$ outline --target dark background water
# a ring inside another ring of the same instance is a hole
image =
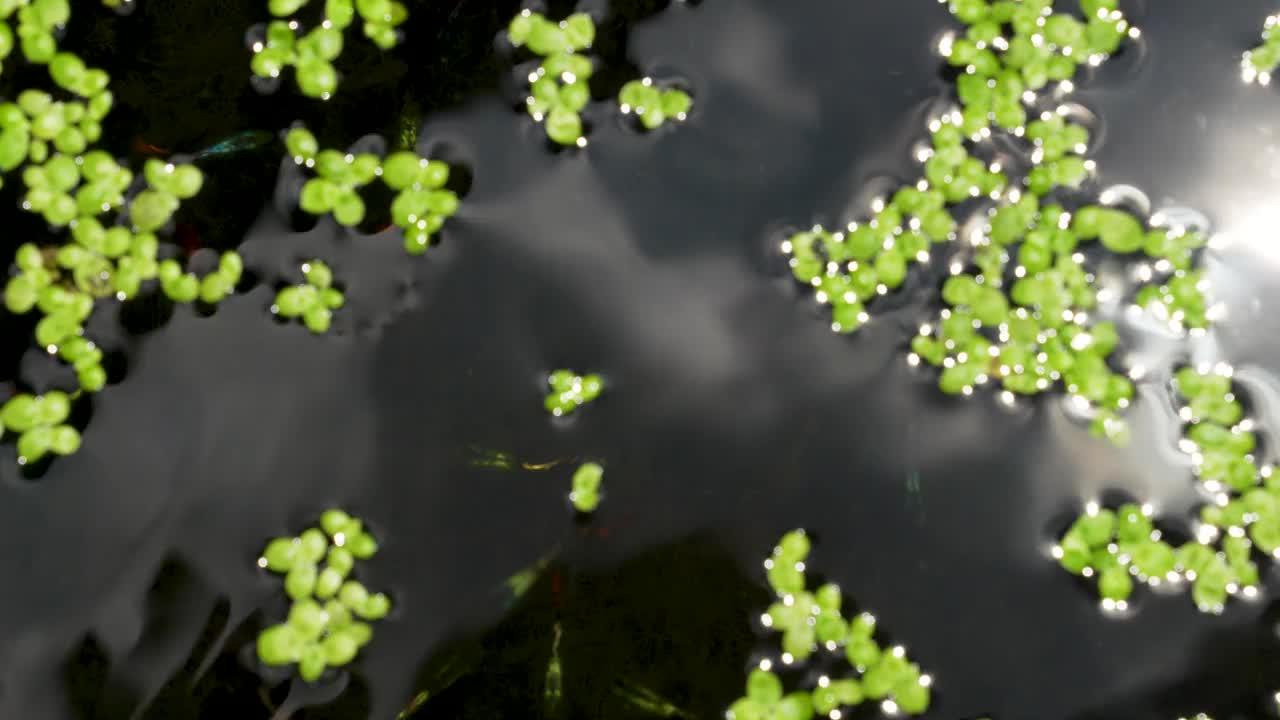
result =
[[[286,205],[300,180],[278,146],[206,163],[206,191],[179,213],[209,249],[239,247],[258,283],[206,317],[156,301],[96,315],[90,330],[114,352],[114,385],[93,399],[83,450],[33,477],[20,474],[6,445],[0,465],[0,718],[270,718],[289,685],[269,690],[244,660],[257,629],[282,614],[278,581],[253,565],[267,538],[297,531],[334,504],[364,516],[384,547],[362,572],[367,586],[391,592],[397,607],[356,663],[350,683],[293,696],[318,705],[293,717],[388,718],[459,667],[462,677],[418,711],[423,718],[551,717],[542,688],[556,622],[562,628],[563,718],[644,718],[610,691],[619,679],[649,687],[702,720],[717,717],[738,694],[749,663],[772,645],[752,628],[768,599],[759,563],[781,532],[803,525],[817,538],[811,568],[835,581],[937,680],[931,718],[1164,719],[1208,709],[1227,717],[1259,717],[1280,677],[1273,599],[1232,603],[1224,617],[1201,616],[1187,597],[1139,593],[1130,618],[1105,617],[1087,590],[1048,559],[1049,542],[1082,503],[1108,490],[1153,500],[1176,527],[1196,500],[1156,381],[1133,412],[1136,443],[1122,452],[1091,439],[1050,400],[1005,410],[991,397],[947,399],[901,359],[906,340],[934,308],[937,272],[923,271],[854,338],[839,337],[789,278],[776,248],[784,228],[849,219],[876,188],[915,177],[909,152],[930,106],[949,91],[932,46],[952,22],[935,1],[706,0],[698,5],[614,2],[600,28],[598,99],[641,72],[688,83],[697,105],[686,126],[644,136],[625,128],[606,101],[591,109],[588,151],[553,153],[515,103],[511,65],[494,39],[519,5],[471,0],[411,2],[407,45],[384,55],[350,32],[339,93],[326,104],[252,91],[244,31],[266,18],[264,3],[145,0],[126,18],[80,2],[65,45],[112,72],[117,105],[104,130],[110,150],[127,156],[135,139],[187,153],[243,129],[277,130],[303,118],[328,146],[342,147],[369,133],[391,133],[408,98],[428,114],[418,144],[467,167],[463,209],[425,258],[406,258],[395,233],[347,232],[327,222],[298,224]],[[1256,375],[1260,409],[1275,408],[1276,267],[1277,93],[1238,82],[1239,53],[1255,42],[1270,3],[1170,0],[1127,7],[1145,37],[1081,83],[1077,99],[1102,118],[1101,182],[1138,185],[1158,204],[1200,208],[1230,240],[1210,255],[1211,272],[1229,313],[1209,350]],[[349,303],[326,338],[269,319],[273,287],[306,257],[325,258],[347,288]],[[590,524],[576,523],[566,501],[571,463],[541,473],[476,469],[472,446],[503,450],[524,461],[595,458],[606,464],[606,499]],[[603,372],[609,387],[602,399],[565,423],[552,422],[541,408],[545,372],[559,366]],[[43,390],[66,380],[28,345],[30,321],[0,314],[1,374]],[[555,550],[553,566],[514,608],[501,580]],[[43,236],[39,220],[5,209],[4,245]],[[17,177],[0,194],[0,207],[16,208]],[[29,76],[6,69],[4,94]]]

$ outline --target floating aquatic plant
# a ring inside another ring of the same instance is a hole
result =
[[[158,233],[169,223],[181,201],[199,193],[204,179],[198,168],[151,159],[144,165],[141,181],[106,152],[94,148],[113,103],[107,72],[87,66],[77,55],[57,48],[56,35],[69,22],[71,5],[64,0],[27,0],[0,4],[0,61],[19,46],[27,62],[45,66],[55,87],[71,96],[62,100],[39,88],[23,88],[11,102],[0,103],[0,174],[20,171],[25,188],[21,208],[41,216],[52,229],[68,231],[65,236],[46,242],[27,242],[18,248],[4,291],[4,307],[15,315],[39,311],[34,340],[43,349],[74,369],[80,389],[65,396],[71,403],[83,392],[99,392],[108,383],[101,348],[85,335],[84,325],[98,301],[126,301],[140,294],[151,279],[174,301],[214,303],[226,297],[239,281],[243,264],[234,252],[225,253],[215,271],[201,278],[184,271],[178,260],[160,258]],[[69,427],[32,426],[28,432],[15,430],[30,424],[19,421],[8,428],[30,438],[19,438],[19,458],[23,463],[48,454],[67,454],[79,446],[79,436]],[[29,395],[19,394],[4,403],[22,418]],[[108,6],[124,9],[127,3],[107,2]],[[17,19],[16,37],[9,21]]]
[[[537,13],[525,8],[512,20],[507,29],[507,38],[515,48],[525,47],[542,58],[541,65],[528,77],[530,94],[526,101],[527,111],[536,122],[542,122],[548,138],[559,144],[584,147],[586,143],[580,113],[590,101],[590,91],[587,83],[593,72],[592,60],[580,52],[590,48],[595,39],[596,31],[594,20],[587,13],[576,13],[556,23]]]
[[[644,127],[651,130],[659,127],[669,120],[683,122],[692,107],[692,99],[689,94],[678,88],[662,89],[656,86],[652,78],[646,77],[625,83],[619,93],[619,109],[624,114],[634,113]]]
[[[572,478],[572,489],[569,498],[576,510],[585,513],[593,512],[598,506],[600,501],[600,492],[603,475],[603,467],[597,463],[591,462],[582,465],[576,470]]]
[[[1099,291],[1084,251],[1092,240],[1114,255],[1144,256],[1145,280],[1134,302],[1179,329],[1204,329],[1209,317],[1203,279],[1193,265],[1194,254],[1207,243],[1204,234],[1180,227],[1158,228],[1120,208],[1081,201],[1077,194],[1097,169],[1086,157],[1090,140],[1088,128],[1073,119],[1077,112],[1065,104],[1034,117],[1028,114],[1041,90],[1054,81],[1066,92],[1081,63],[1098,64],[1137,32],[1108,0],[1081,0],[1082,17],[1056,12],[1049,0],[1002,1],[954,0],[948,7],[968,28],[962,37],[947,37],[939,48],[948,63],[962,70],[955,83],[960,107],[930,121],[930,140],[920,153],[923,178],[872,204],[872,217],[835,232],[819,227],[792,235],[782,246],[796,280],[814,288],[816,300],[832,307],[832,329],[851,334],[869,320],[868,303],[904,284],[912,263],[930,261],[934,245],[957,239],[958,212],[972,212],[976,201],[995,200],[984,224],[966,235],[941,292],[946,308],[913,339],[908,360],[940,368],[939,387],[949,394],[970,394],[977,387],[997,380],[1010,401],[1014,395],[1033,395],[1061,385],[1093,414],[1092,433],[1123,444],[1128,430],[1120,415],[1133,398],[1133,383],[1109,362],[1117,341],[1116,327],[1096,317]],[[1026,152],[1032,164],[1024,177],[1009,177],[1001,163],[979,159],[992,153],[987,140],[996,132],[1008,133]]]
[[[0,410],[0,433],[18,433],[17,447],[20,464],[34,463],[51,453],[57,455],[71,455],[79,448],[81,440],[79,432],[65,423],[69,416],[71,408],[71,399],[65,392],[51,391],[43,395],[18,394],[10,398]]]
[[[266,25],[263,39],[252,41],[251,71],[259,78],[275,80],[286,67],[294,67],[298,89],[308,97],[327,99],[336,91],[340,77],[333,63],[343,51],[345,30],[360,16],[363,34],[384,50],[393,48],[399,41],[397,29],[409,16],[404,4],[393,0],[326,0],[323,19],[319,25],[300,36],[301,26],[297,20],[274,20]],[[310,0],[269,0],[268,10],[279,19],[295,14],[308,4]]]
[[[314,333],[321,334],[327,332],[331,324],[333,311],[339,309],[346,302],[343,293],[333,285],[332,270],[320,260],[313,260],[300,266],[306,283],[280,289],[271,310],[281,317],[291,319],[301,319],[306,327]]]
[[[397,193],[391,207],[392,222],[403,230],[405,249],[412,254],[421,254],[428,248],[434,235],[459,208],[459,199],[453,191],[445,187],[450,175],[450,167],[444,161],[427,159],[407,150],[397,151],[383,159],[371,153],[352,154],[330,149],[320,149],[315,137],[305,128],[295,127],[286,135],[286,146],[297,164],[316,169],[318,176],[308,180],[302,188],[300,207],[308,213],[318,215],[332,214],[336,222],[345,226],[356,226],[365,216],[365,205],[359,194],[360,189],[380,177],[387,186]]]
[[[1257,440],[1227,371],[1187,366],[1176,372],[1174,386],[1185,424],[1181,448],[1191,456],[1196,475],[1213,500],[1200,510],[1196,538],[1176,548],[1161,540],[1161,532],[1153,527],[1151,507],[1127,504],[1113,511],[1091,503],[1055,546],[1054,555],[1065,569],[1077,575],[1098,578],[1098,591],[1106,608],[1123,608],[1133,590],[1135,580],[1155,585],[1166,582],[1190,584],[1195,605],[1204,612],[1221,613],[1230,595],[1254,596],[1258,592],[1259,572],[1254,557],[1280,555],[1280,482],[1273,479],[1273,467],[1257,463]]]
[[[876,618],[867,612],[846,618],[842,592],[836,584],[826,584],[810,592],[807,588],[805,570],[811,542],[802,529],[785,534],[764,564],[769,583],[778,598],[761,618],[766,627],[782,633],[782,662],[786,665],[802,662],[819,653],[836,653],[846,658],[850,676],[836,678],[823,674],[814,689],[786,693],[769,660],[764,662],[748,676],[745,696],[733,703],[726,714],[730,720],[764,720],[774,718],[806,720],[816,714],[836,717],[835,712],[867,702],[880,702],[884,710],[915,715],[924,713],[930,705],[932,679],[910,660],[901,646],[884,648],[875,640]]]
[[[1262,85],[1270,84],[1272,74],[1280,63],[1280,32],[1277,28],[1280,23],[1280,16],[1273,15],[1266,18],[1261,37],[1263,43],[1243,53],[1241,62],[1242,76],[1246,82],[1257,82]]]
[[[552,415],[559,416],[568,415],[583,405],[596,399],[603,389],[603,380],[598,374],[591,374],[580,376],[569,370],[561,369],[551,373],[547,379],[552,391],[545,399],[544,406]]]
[[[263,629],[257,640],[257,653],[262,663],[272,666],[297,665],[300,677],[309,682],[319,679],[327,668],[339,668],[351,662],[372,637],[371,623],[386,617],[391,609],[391,600],[383,593],[371,593],[352,576],[356,561],[371,558],[379,547],[360,520],[334,508],[322,514],[319,528],[309,528],[298,536],[276,538],[269,542],[258,562],[259,567],[284,576],[284,590],[293,603],[285,622]]]
[[[383,162],[380,175],[387,186],[398,193],[391,205],[392,222],[403,230],[405,250],[411,254],[423,254],[429,246],[434,234],[438,232],[446,220],[457,212],[459,205],[458,195],[445,187],[450,173],[450,167],[441,160],[429,160],[408,150],[392,153]]]

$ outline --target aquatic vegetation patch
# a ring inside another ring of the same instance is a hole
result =
[[[580,113],[591,100],[588,82],[594,70],[592,60],[581,52],[590,48],[595,39],[596,29],[594,20],[587,13],[576,13],[556,23],[540,14],[525,8],[511,21],[506,34],[508,40],[516,48],[526,47],[543,61],[528,77],[529,95],[526,101],[526,109],[535,122],[542,122],[548,138],[561,145],[587,146]]]
[[[525,108],[534,121],[542,123],[548,138],[559,145],[583,147],[587,145],[581,114],[591,101],[589,82],[595,71],[595,63],[586,53],[597,38],[595,22],[589,14],[578,12],[556,23],[535,11],[524,9],[509,24],[505,37],[514,48],[525,48],[543,60],[526,78],[529,94],[525,101]],[[634,114],[643,128],[653,130],[670,121],[683,122],[692,108],[693,99],[685,90],[673,87],[661,88],[650,76],[625,83],[617,95],[618,110],[625,115]]]
[[[1155,227],[1122,208],[1080,197],[1080,191],[1097,170],[1086,157],[1091,135],[1072,106],[1056,103],[1048,108],[1038,93],[1055,82],[1058,95],[1068,93],[1081,64],[1098,65],[1137,32],[1110,1],[1081,0],[1081,17],[1056,11],[1049,0],[956,0],[948,8],[967,28],[962,36],[947,35],[938,48],[947,64],[959,70],[955,89],[959,107],[929,121],[930,140],[920,152],[923,178],[872,204],[872,217],[835,233],[819,227],[792,235],[781,245],[796,280],[813,288],[816,301],[832,307],[832,330],[852,334],[870,319],[869,302],[903,285],[913,264],[930,262],[938,245],[954,247],[941,293],[944,306],[935,322],[924,324],[912,342],[908,362],[939,368],[939,388],[949,394],[971,394],[977,387],[998,381],[1010,402],[1015,395],[1035,395],[1061,385],[1092,417],[1091,432],[1121,444],[1128,438],[1121,414],[1133,398],[1133,383],[1109,360],[1118,340],[1114,326],[1097,318],[1100,290],[1092,270],[1091,240],[1112,255],[1142,256],[1146,273],[1133,302],[1182,331],[1206,328],[1209,317],[1204,282],[1193,261],[1207,239],[1196,229]],[[999,159],[990,141],[999,132],[1026,157],[1026,171]],[[962,214],[978,211],[993,204],[972,230],[962,229]]]
[[[321,216],[329,214],[341,225],[349,227],[357,225],[366,217],[366,207],[359,191],[379,177],[396,195],[391,206],[392,222],[404,231],[404,246],[410,254],[422,254],[429,246],[433,237],[458,210],[460,203],[456,194],[445,186],[450,176],[450,166],[443,161],[424,158],[411,151],[401,150],[382,158],[372,153],[345,153],[332,149],[320,149],[315,136],[303,127],[293,127],[286,136],[286,146],[297,164],[314,169],[318,175],[305,182],[299,199],[300,207],[307,213]]]
[[[576,510],[583,513],[591,513],[598,507],[601,497],[601,488],[604,470],[598,463],[590,462],[582,465],[575,471],[572,477],[572,489],[569,495],[570,500]]]
[[[1273,15],[1266,18],[1261,36],[1262,42],[1257,46],[1243,53],[1241,61],[1242,78],[1247,82],[1256,82],[1262,85],[1269,85],[1273,74],[1280,61],[1280,29],[1276,26],[1280,25],[1280,15]]]
[[[1096,578],[1104,607],[1123,609],[1134,588],[1134,582],[1189,584],[1195,604],[1202,612],[1221,613],[1230,596],[1254,597],[1259,590],[1258,558],[1280,558],[1280,478],[1275,478],[1272,466],[1259,462],[1258,441],[1228,370],[1187,366],[1177,370],[1173,388],[1184,424],[1180,448],[1189,455],[1203,491],[1213,499],[1200,510],[1194,539],[1178,547],[1165,543],[1152,521],[1153,508],[1130,503],[1111,511],[1092,502],[1057,543],[1052,554],[1066,570],[1084,577]]]
[[[1149,229],[1124,210],[1091,205],[1070,213],[1057,204],[1041,207],[1037,195],[1027,194],[993,212],[988,231],[967,266],[955,261],[941,291],[946,308],[935,324],[926,324],[912,343],[911,363],[925,362],[941,369],[939,388],[950,394],[966,394],[991,381],[998,381],[1008,395],[1036,395],[1060,384],[1076,402],[1093,410],[1091,433],[1124,444],[1128,432],[1120,414],[1133,399],[1134,385],[1127,376],[1112,369],[1109,360],[1119,341],[1114,323],[1094,320],[1100,290],[1085,265],[1086,243],[1094,241],[1116,255],[1143,253],[1159,263],[1190,269],[1191,251],[1205,245],[1203,234],[1182,230]],[[1208,318],[1198,273],[1193,271],[1170,279],[1170,286],[1150,286],[1139,292],[1135,302],[1152,308],[1155,314],[1192,327],[1204,327]],[[1007,271],[1016,253],[1017,263]]]
[[[686,120],[693,103],[692,97],[681,89],[672,87],[660,88],[650,76],[638,80],[634,80],[624,84],[619,93],[619,109],[624,115],[634,113],[643,127],[649,130],[657,129],[669,121],[682,122]]]
[[[9,399],[0,411],[0,431],[18,433],[17,450],[22,462],[36,462],[48,454],[65,455],[73,454],[79,448],[81,440],[79,432],[74,428],[66,424],[71,408],[71,399],[65,392],[51,391],[43,395],[18,394]]]
[[[817,678],[817,688],[786,693],[770,659],[764,661],[748,675],[745,696],[733,703],[726,714],[730,720],[764,720],[771,717],[806,720],[816,714],[838,717],[840,711],[869,702],[878,702],[887,713],[923,714],[930,707],[932,678],[911,662],[902,646],[882,647],[875,639],[877,620],[867,611],[847,618],[842,591],[836,584],[826,584],[811,591],[807,589],[805,569],[812,542],[802,529],[784,534],[764,565],[769,583],[777,599],[761,618],[764,626],[782,634],[781,661],[785,667],[801,663],[821,653],[842,656],[847,661],[849,674],[838,678],[824,674]]]
[[[579,375],[570,370],[562,369],[552,372],[547,378],[551,391],[544,400],[544,408],[553,415],[558,417],[571,414],[584,404],[594,401],[600,395],[604,386],[603,380],[599,374]]]
[[[343,293],[333,285],[333,275],[329,267],[320,260],[313,260],[301,265],[301,270],[305,280],[303,284],[284,287],[279,290],[270,311],[285,319],[300,319],[308,329],[317,334],[327,333],[331,324],[333,311],[341,308],[345,301]]]
[[[264,629],[257,638],[257,655],[268,666],[296,665],[300,677],[309,682],[317,681],[328,668],[339,668],[350,663],[372,638],[372,623],[385,618],[391,609],[391,600],[383,593],[371,593],[353,576],[356,561],[371,558],[379,547],[361,521],[335,509],[321,514],[320,527],[309,528],[296,537],[283,537],[270,540],[258,562],[259,567],[284,576],[284,591],[293,603],[285,621]]]
[[[321,23],[304,34],[298,20],[276,20],[250,31],[253,56],[250,67],[255,77],[275,82],[286,67],[293,67],[298,88],[305,96],[326,100],[337,90],[340,78],[333,64],[344,48],[344,33],[359,17],[363,35],[385,51],[395,47],[399,41],[398,27],[408,19],[408,11],[405,5],[395,0],[326,0]],[[309,4],[310,0],[269,0],[268,9],[276,18],[285,18],[295,14]]]
[[[34,0],[0,5],[0,59],[8,60],[16,45],[11,21],[17,19],[16,44],[28,65],[44,65],[60,97],[35,87],[21,90],[14,101],[0,103],[0,173],[20,172],[25,185],[21,208],[41,217],[53,230],[67,232],[64,237],[19,246],[4,291],[4,307],[13,314],[40,313],[34,339],[40,348],[74,369],[79,387],[73,393],[17,394],[5,403],[6,428],[19,434],[18,462],[26,464],[50,454],[67,455],[79,447],[79,434],[61,423],[67,415],[58,411],[52,424],[34,420],[46,410],[103,389],[108,381],[101,348],[85,335],[84,324],[100,301],[128,301],[142,293],[151,280],[174,302],[215,304],[232,292],[242,276],[243,263],[233,251],[223,255],[216,270],[200,278],[184,271],[178,259],[161,258],[158,234],[168,225],[181,202],[196,195],[203,187],[203,174],[196,166],[149,159],[137,176],[108,153],[93,147],[100,139],[102,123],[114,105],[107,72],[89,67],[73,53],[59,50],[55,37],[70,20],[70,4],[62,0]],[[33,398],[58,398],[32,406]],[[106,3],[121,10],[127,4]]]

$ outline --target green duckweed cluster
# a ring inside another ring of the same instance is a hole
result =
[[[572,478],[572,488],[569,498],[574,507],[578,512],[587,513],[593,512],[599,505],[601,497],[601,488],[604,470],[598,463],[590,462],[582,465],[576,470]]]
[[[1275,70],[1280,63],[1280,32],[1277,28],[1280,23],[1280,16],[1273,15],[1266,18],[1261,36],[1262,44],[1243,53],[1241,62],[1242,76],[1247,82],[1257,82],[1263,85],[1268,85]]]
[[[624,115],[634,113],[643,127],[650,130],[657,129],[668,121],[684,122],[692,106],[692,99],[689,94],[678,88],[659,88],[651,77],[646,77],[639,80],[634,80],[624,84],[619,93],[619,109]]]
[[[526,101],[526,110],[536,122],[541,122],[549,139],[561,145],[574,145],[584,148],[587,143],[580,114],[591,100],[588,82],[594,70],[592,60],[581,52],[590,48],[595,39],[596,29],[594,21],[587,13],[576,13],[559,22],[551,21],[539,13],[524,9],[512,20],[507,31],[507,38],[515,48],[525,47],[543,59],[541,65],[528,77],[530,94]]]
[[[8,430],[19,434],[18,461],[24,465],[48,454],[69,455],[79,446],[79,434],[63,423],[77,397],[102,390],[108,382],[101,349],[85,335],[84,325],[99,302],[131,300],[154,282],[173,302],[215,304],[233,291],[240,279],[243,264],[236,253],[225,253],[215,271],[201,278],[186,272],[176,259],[161,259],[159,234],[182,202],[200,192],[204,177],[197,167],[151,159],[144,164],[140,178],[106,152],[94,148],[113,103],[107,72],[89,67],[73,53],[59,49],[55,37],[71,19],[71,5],[65,0],[17,0],[0,4],[0,60],[8,62],[16,46],[28,65],[45,65],[55,91],[25,88],[11,101],[0,103],[0,177],[20,170],[25,189],[20,207],[41,217],[51,228],[50,240],[20,245],[4,288],[4,307],[13,314],[40,313],[34,335],[36,344],[75,371],[79,387],[72,393],[16,394],[0,410]]]
[[[508,40],[515,48],[526,48],[543,60],[528,77],[529,93],[525,103],[527,111],[535,121],[543,123],[548,138],[559,145],[583,147],[587,145],[581,114],[591,100],[589,81],[594,71],[593,60],[582,52],[589,50],[596,37],[595,21],[587,13],[576,13],[559,22],[555,22],[532,10],[524,9],[509,24],[506,34]],[[656,129],[668,121],[684,122],[693,105],[692,96],[679,88],[660,88],[651,77],[626,82],[619,92],[618,107],[624,115],[635,114],[641,126],[649,130]]]
[[[305,280],[303,284],[283,287],[279,290],[270,311],[285,319],[300,319],[308,329],[317,334],[324,334],[329,330],[332,320],[332,313],[343,306],[345,299],[343,293],[333,285],[332,270],[321,260],[312,260],[301,265],[301,270]]]
[[[765,661],[748,676],[745,695],[732,704],[726,715],[731,720],[807,720],[816,714],[837,717],[833,712],[871,702],[880,702],[885,711],[918,715],[927,711],[931,701],[931,678],[909,659],[901,646],[885,648],[875,641],[876,618],[865,612],[848,619],[844,613],[842,592],[838,586],[828,583],[811,592],[806,589],[805,565],[811,542],[802,529],[784,535],[765,564],[769,583],[778,598],[761,619],[767,627],[782,633],[783,665],[806,661],[817,653],[836,653],[846,657],[851,675],[839,678],[820,676],[814,689],[785,693],[781,679],[772,671],[772,662]]]
[[[252,44],[251,72],[259,78],[276,79],[286,67],[293,67],[298,88],[305,96],[327,100],[337,90],[339,75],[333,63],[343,51],[344,33],[359,15],[364,35],[384,50],[393,48],[398,42],[397,28],[408,18],[408,11],[403,4],[394,0],[325,0],[323,22],[301,36],[301,24],[295,20],[274,20],[266,25],[264,39]],[[303,9],[311,0],[270,0],[268,6],[270,13],[277,18],[286,18]]]
[[[385,618],[391,609],[391,601],[384,593],[371,593],[352,576],[356,561],[372,558],[379,546],[359,520],[336,508],[322,513],[319,528],[309,528],[298,536],[270,540],[258,562],[260,567],[284,576],[284,589],[292,604],[285,622],[263,629],[257,640],[258,657],[265,664],[271,666],[297,665],[300,677],[309,682],[319,679],[327,668],[339,668],[351,662],[372,637],[371,623]]]
[[[66,423],[71,411],[71,397],[62,391],[51,391],[38,397],[24,393],[13,396],[0,410],[0,431],[18,434],[17,449],[21,462],[36,462],[50,453],[63,456],[72,454],[78,450],[81,440],[79,432]]]
[[[447,219],[457,213],[460,204],[457,195],[445,186],[450,176],[450,167],[441,160],[429,160],[409,150],[400,150],[382,158],[372,153],[345,153],[331,149],[320,149],[314,135],[304,128],[295,127],[286,134],[286,146],[297,164],[315,169],[317,175],[304,184],[299,202],[306,213],[320,216],[331,214],[338,224],[349,227],[357,225],[365,218],[366,206],[360,195],[361,189],[379,178],[396,194],[391,206],[392,223],[404,231],[404,245],[407,252],[415,255],[424,253]]]
[[[602,392],[604,385],[601,375],[595,374],[579,375],[570,370],[562,369],[553,372],[547,377],[551,391],[544,400],[544,408],[553,415],[558,417],[570,414],[586,403],[594,401]]]
[[[1204,612],[1220,613],[1231,595],[1251,597],[1258,593],[1259,571],[1255,559],[1280,554],[1280,477],[1274,477],[1272,466],[1259,464],[1252,421],[1247,418],[1228,371],[1183,366],[1175,375],[1174,388],[1185,424],[1180,447],[1190,455],[1198,481],[1213,500],[1200,510],[1196,538],[1176,548],[1163,540],[1152,522],[1152,507],[1127,504],[1111,511],[1091,503],[1057,543],[1053,553],[1063,567],[1074,574],[1097,579],[1098,591],[1106,607],[1123,607],[1133,592],[1135,580],[1152,584],[1189,583],[1195,605]]]
[[[1077,193],[1095,169],[1086,156],[1091,135],[1065,105],[1033,116],[1040,91],[1053,81],[1065,92],[1081,64],[1098,64],[1135,33],[1111,0],[1080,0],[1081,17],[1054,10],[1051,0],[954,0],[948,9],[967,26],[964,36],[946,38],[940,48],[947,63],[961,70],[955,85],[960,108],[932,121],[921,180],[872,205],[874,216],[835,233],[819,227],[793,235],[782,246],[796,280],[814,288],[817,301],[832,306],[832,330],[851,334],[869,320],[868,302],[902,286],[913,263],[930,261],[934,245],[964,239],[941,293],[946,308],[912,340],[909,361],[939,368],[939,388],[949,394],[971,394],[977,386],[997,381],[1009,395],[1034,395],[1060,385],[1091,409],[1093,433],[1121,444],[1128,438],[1120,413],[1133,398],[1130,379],[1111,369],[1109,358],[1116,345],[1115,327],[1094,317],[1100,294],[1085,257],[1091,240],[1113,254],[1145,256],[1151,280],[1138,291],[1133,302],[1182,329],[1202,329],[1208,321],[1203,279],[1193,266],[1194,253],[1206,243],[1204,235],[1181,228],[1155,228],[1121,208],[1080,202]],[[981,161],[993,133],[1005,133],[1022,146],[1032,162],[1024,177],[1011,179],[999,163]],[[995,203],[980,230],[959,239],[957,216],[981,208],[984,203]]]

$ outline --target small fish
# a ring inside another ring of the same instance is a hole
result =
[[[544,471],[549,470],[569,459],[563,458],[540,463],[528,462],[519,462],[510,453],[482,448],[473,444],[469,449],[477,456],[468,462],[470,467],[502,470],[506,471],[515,469],[517,465],[522,469],[528,471]]]
[[[613,684],[612,691],[630,705],[646,713],[665,718],[682,718],[686,720],[695,720],[694,716],[679,708],[653,691],[635,684],[624,679],[619,679]]]
[[[508,606],[512,605],[532,587],[547,568],[553,558],[559,551],[558,544],[553,550],[530,566],[517,572],[504,581],[504,585],[511,593],[511,597],[508,601]]]
[[[550,658],[544,680],[544,708],[546,717],[557,717],[562,694],[563,684],[563,672],[559,654],[559,649],[562,633],[561,624],[557,620],[554,625],[554,634]]]
[[[470,467],[504,470],[512,470],[515,464],[515,460],[509,453],[481,448],[473,445],[468,448],[477,456],[469,461]]]
[[[134,151],[140,154],[150,156],[168,156],[171,152],[166,149],[147,142],[139,138],[135,140],[133,147]]]
[[[275,139],[275,134],[262,130],[248,130],[236,134],[215,143],[202,150],[196,152],[193,158],[197,160],[212,156],[230,154],[245,150],[255,149],[263,146]]]
[[[274,134],[261,130],[250,130],[237,133],[194,153],[193,159],[197,160],[213,156],[232,154],[244,150],[253,149],[264,146],[275,138]],[[172,154],[172,150],[161,147],[139,138],[134,141],[134,150],[142,155],[158,157],[167,157]]]
[[[524,470],[533,471],[542,471],[549,470],[566,461],[566,459],[558,459],[547,462],[539,463],[522,462],[521,466]]]

